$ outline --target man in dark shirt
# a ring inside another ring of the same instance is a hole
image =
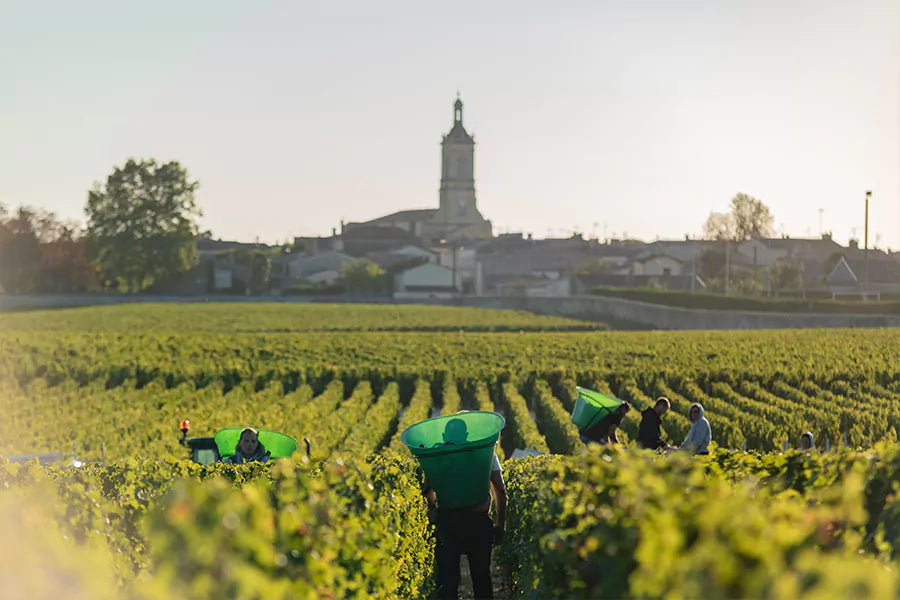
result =
[[[670,403],[668,399],[664,397],[659,397],[652,408],[647,408],[643,412],[638,434],[638,441],[641,446],[646,449],[667,449],[668,447],[661,434],[661,417],[670,409]]]
[[[600,419],[597,423],[579,432],[580,440],[586,444],[593,442],[603,445],[615,443],[619,443],[616,432],[624,417],[630,408],[628,402],[623,402],[620,406]]]

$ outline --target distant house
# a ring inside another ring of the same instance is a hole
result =
[[[344,224],[343,232],[349,232],[361,227],[371,227],[394,228],[403,230],[417,238],[424,238],[426,224],[433,220],[439,209],[414,209],[412,210],[403,210],[368,221],[362,222],[352,222]]]
[[[606,263],[613,269],[623,267],[629,259],[639,252],[642,245],[619,246],[583,240],[579,235],[571,238],[542,240],[528,240],[523,244],[505,244],[506,247],[479,247],[479,260],[482,264],[486,285],[491,288],[497,281],[508,281],[517,277],[542,277],[550,279],[558,279],[566,277],[571,271],[595,264]]]
[[[196,244],[197,252],[200,258],[217,255],[240,250],[260,250],[267,251],[272,250],[272,246],[262,243],[251,243],[221,240],[216,240],[205,238],[198,238]]]
[[[351,256],[360,257],[372,252],[397,250],[407,246],[414,246],[420,243],[419,238],[414,234],[400,227],[371,225],[367,223],[344,228],[340,236],[340,246],[343,252]]]
[[[417,246],[412,245],[408,245],[393,251],[394,254],[400,255],[412,258],[419,258],[424,260],[427,262],[435,262],[437,258],[433,252]]]
[[[629,274],[640,276],[659,276],[663,277],[678,276],[683,275],[683,265],[682,261],[676,258],[662,254],[655,254],[635,259],[630,262],[629,269]]]
[[[406,270],[394,276],[394,298],[446,298],[456,296],[459,292],[460,287],[459,276],[451,269],[437,264],[427,263]]]
[[[332,284],[339,278],[341,269],[346,265],[358,261],[354,257],[338,252],[330,251],[311,256],[300,255],[293,258],[288,264],[286,280],[294,283],[304,280],[311,283]]]
[[[425,263],[436,263],[438,258],[436,254],[415,246],[406,246],[396,250],[370,252],[364,256],[375,263],[391,275]]]
[[[849,293],[856,292],[860,289],[858,278],[844,257],[841,257],[828,276],[826,282],[833,294]]]

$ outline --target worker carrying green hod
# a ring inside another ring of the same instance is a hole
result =
[[[572,420],[578,428],[580,440],[586,444],[596,443],[602,445],[619,443],[616,431],[630,408],[628,403],[587,388],[577,387],[577,396],[572,415]]]
[[[241,431],[238,443],[235,449],[234,455],[227,459],[230,464],[242,464],[255,461],[264,463],[270,461],[270,454],[258,439],[258,430],[248,427]]]
[[[500,463],[494,449],[504,422],[500,414],[478,411],[462,411],[454,415],[434,418],[415,424],[402,433],[402,439],[421,463],[424,473],[423,492],[431,505],[436,508],[436,556],[438,595],[441,599],[457,599],[460,580],[460,558],[467,554],[475,599],[492,599],[491,557],[492,545],[502,543],[505,527],[507,496]],[[493,502],[496,522],[492,521],[489,511]]]
[[[584,444],[596,443],[601,445],[618,444],[619,440],[617,434],[617,429],[621,424],[625,416],[630,409],[630,405],[626,402],[622,402],[617,408],[607,414],[593,425],[587,429],[579,430],[579,437]]]

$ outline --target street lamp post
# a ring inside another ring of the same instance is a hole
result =
[[[868,257],[868,227],[869,203],[872,193],[871,191],[866,191],[865,196],[865,212],[864,255],[864,299],[868,299],[869,278]]]

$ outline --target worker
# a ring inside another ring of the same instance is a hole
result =
[[[616,432],[627,412],[630,410],[630,406],[627,402],[623,402],[620,406],[600,419],[597,423],[586,429],[579,431],[579,437],[584,444],[595,443],[602,445],[619,443]]]
[[[467,507],[441,507],[440,500],[427,477],[423,484],[423,492],[436,513],[436,557],[438,592],[439,598],[456,600],[461,577],[460,560],[463,554],[467,555],[473,587],[474,599],[493,599],[493,590],[491,572],[491,557],[492,545],[502,543],[504,535],[507,504],[507,494],[498,457],[494,452],[489,480],[490,497],[483,502]],[[463,419],[449,419],[443,434],[444,445],[461,444],[468,440],[467,426]],[[496,522],[491,520],[490,509],[493,501]]]
[[[227,461],[232,464],[244,464],[248,462],[256,461],[264,463],[270,461],[270,454],[258,439],[258,431],[250,426],[242,430],[233,456]]]

